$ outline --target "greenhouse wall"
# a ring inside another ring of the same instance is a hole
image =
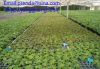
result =
[[[89,10],[89,7],[85,6],[77,5],[70,5],[69,8],[69,10]],[[66,6],[62,6],[61,8],[62,10],[66,10]]]
[[[96,6],[95,9],[96,10],[100,10],[100,6]]]
[[[94,7],[90,7],[90,10],[100,10],[100,6],[96,6]]]

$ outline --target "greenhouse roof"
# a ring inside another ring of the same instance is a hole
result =
[[[38,0],[39,1],[41,2],[42,1],[50,2],[50,1],[58,1],[58,2],[61,2],[61,3],[64,6],[67,5],[67,2],[69,2],[70,5],[74,4],[74,5],[84,5],[84,6],[91,6],[91,5],[94,5],[94,6],[100,6],[100,0]],[[3,0],[0,0],[0,6],[3,6]],[[29,1],[29,0],[17,0],[17,1]],[[14,1],[14,0],[6,0],[6,1]],[[31,0],[31,1],[35,1],[35,0]],[[37,0],[36,0],[37,1]]]

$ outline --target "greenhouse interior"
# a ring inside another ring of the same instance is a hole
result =
[[[100,0],[0,0],[0,69],[100,69]]]

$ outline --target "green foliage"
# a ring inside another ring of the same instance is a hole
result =
[[[2,47],[3,48],[4,48],[13,40],[19,35],[30,25],[40,16],[40,13],[35,13],[37,14],[23,14],[23,15],[22,14],[17,14],[20,16],[13,17],[15,18],[10,19],[6,19],[0,20],[0,51]],[[21,15],[22,15],[21,17],[20,15]]]
[[[93,30],[98,32],[99,34],[100,32],[100,11],[93,11],[85,10],[87,11],[80,10],[76,11],[78,10],[72,11],[73,10],[69,11],[69,14],[70,18],[71,18],[81,23],[87,27],[94,29]],[[64,11],[62,11],[62,14],[66,15],[66,12]]]
[[[5,53],[4,51],[2,52],[3,54],[0,58],[4,63],[8,63],[11,68],[13,64],[15,69],[17,66],[19,69],[23,67],[23,66],[27,69],[62,69],[80,69],[80,67],[79,63],[78,58],[80,58],[84,61],[86,61],[89,56],[94,55],[91,53],[96,53],[95,58],[96,61],[95,64],[98,65],[100,64],[99,59],[100,51],[99,53],[100,47],[100,37],[87,30],[83,28],[77,24],[72,22],[73,21],[67,20],[61,15],[60,15],[56,13],[47,13],[36,22],[38,23],[35,23],[29,27],[27,31],[26,31],[22,34],[21,35],[16,41],[16,42],[11,45],[11,46],[13,50],[12,52]],[[69,46],[69,49],[65,49],[62,47],[63,41],[64,41],[68,42]]]

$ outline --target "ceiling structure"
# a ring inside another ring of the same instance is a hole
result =
[[[80,5],[89,6],[93,5],[96,6],[100,6],[100,0],[31,0],[32,1],[38,1],[42,2],[40,1],[44,2],[42,1],[47,2],[56,1],[61,3],[62,6],[66,6],[67,4],[67,3],[71,5],[73,4],[76,5]],[[0,6],[3,6],[4,0],[0,0]],[[26,2],[30,0],[17,0],[16,1],[26,1]],[[16,0],[5,0],[8,1],[14,1]]]

